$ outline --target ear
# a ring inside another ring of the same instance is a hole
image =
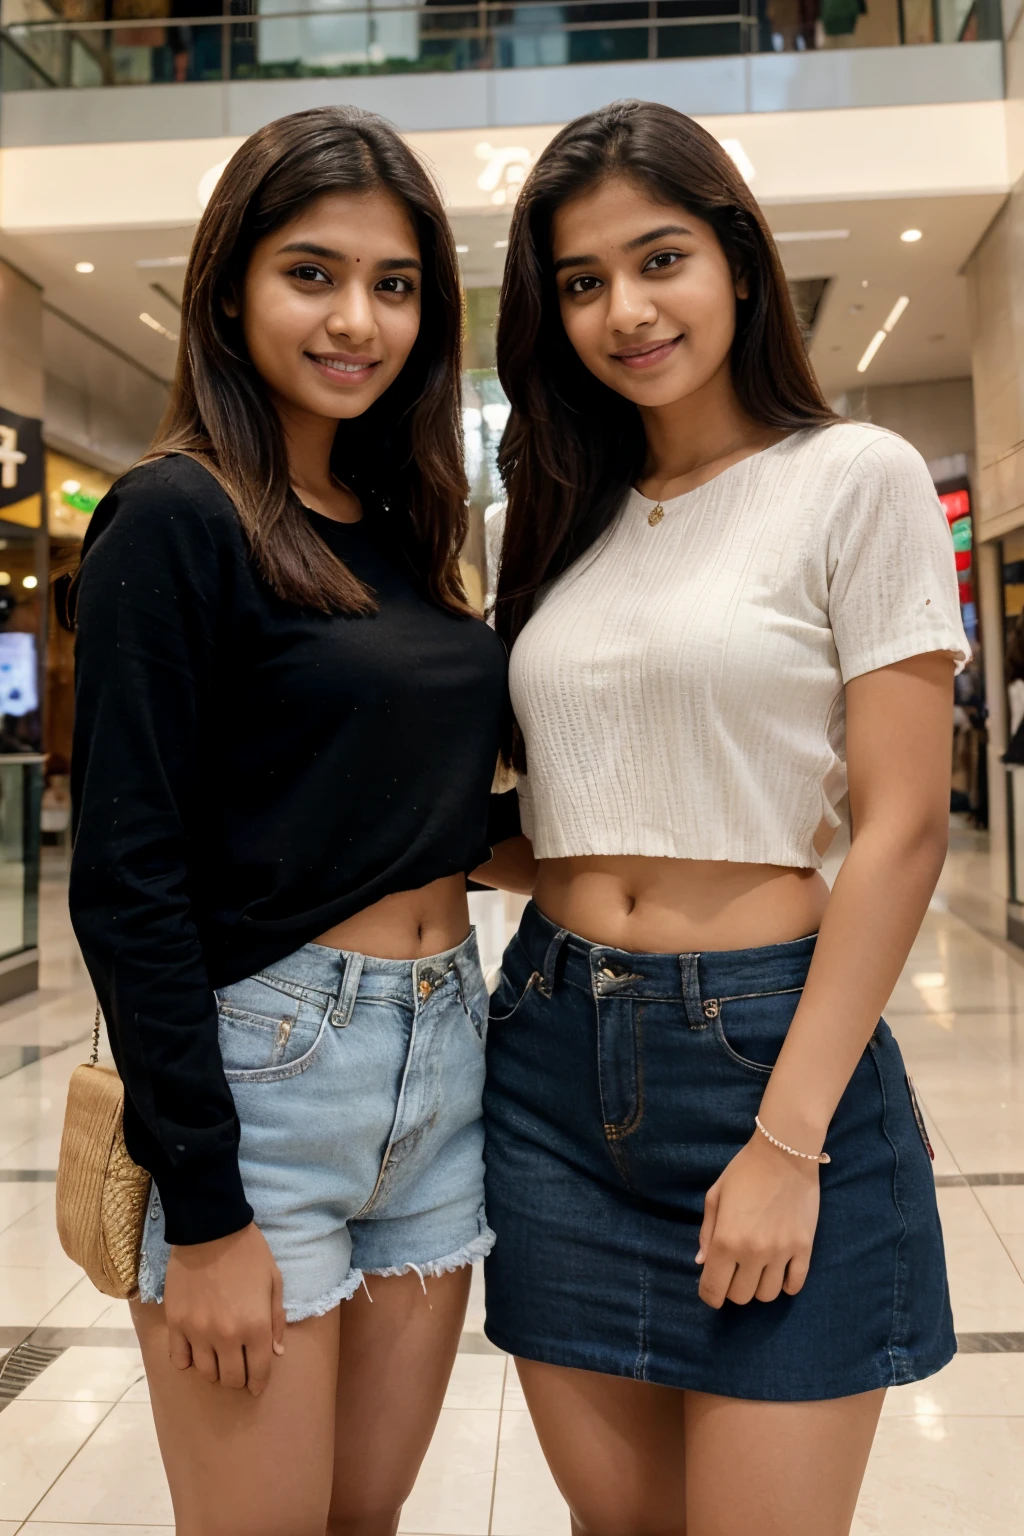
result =
[[[241,311],[241,306],[238,298],[233,288],[221,298],[221,306],[225,314],[230,318],[235,319],[239,318]]]
[[[735,280],[735,288],[736,298],[742,302],[750,298],[750,286],[746,275],[742,275]]]

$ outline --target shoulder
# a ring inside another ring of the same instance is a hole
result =
[[[917,490],[933,485],[924,458],[910,443],[896,433],[873,424],[854,421],[839,421],[831,425],[810,429],[797,435],[797,456],[816,470],[823,480],[832,481],[838,489],[845,485],[850,489],[878,485],[904,484]]]
[[[216,541],[241,531],[233,503],[213,475],[199,463],[184,455],[176,454],[143,462],[130,469],[116,481],[94,514],[96,529],[106,528],[117,519],[122,526],[145,527],[154,534],[176,530],[181,537],[195,537],[204,532]]]
[[[196,461],[181,455],[171,455],[137,464],[118,479],[93,513],[82,554],[85,565],[103,550],[135,559],[166,558],[176,555],[191,562],[192,558],[222,558],[225,553],[245,554],[244,536],[233,503],[214,476]]]

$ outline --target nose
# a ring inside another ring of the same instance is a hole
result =
[[[609,287],[609,299],[607,315],[608,329],[621,333],[629,333],[641,326],[652,324],[657,318],[657,308],[648,290],[626,273],[612,277]]]
[[[329,335],[336,338],[346,338],[356,346],[376,338],[378,328],[371,296],[362,282],[354,278],[336,287],[334,291],[331,309],[326,321],[326,328]]]

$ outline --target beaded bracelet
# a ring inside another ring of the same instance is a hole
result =
[[[773,1136],[764,1126],[759,1116],[755,1116],[755,1124],[760,1133],[775,1147],[792,1156],[815,1162],[821,1165],[830,1164],[831,1159],[827,1153],[810,1154],[796,1150]]]

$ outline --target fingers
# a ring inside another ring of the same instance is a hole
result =
[[[786,1294],[793,1296],[799,1293],[805,1283],[809,1268],[810,1252],[793,1257],[788,1263],[783,1288]]]
[[[169,1356],[172,1364],[180,1370],[187,1370],[193,1365],[193,1355],[191,1346],[187,1337],[179,1328],[169,1325],[168,1338]]]
[[[763,1269],[754,1292],[755,1298],[763,1303],[775,1300],[781,1294],[786,1274],[786,1266],[782,1261],[767,1264]]]
[[[216,1354],[219,1371],[219,1380],[221,1385],[239,1391],[247,1386],[247,1374],[245,1349],[240,1337],[235,1336],[219,1345]]]
[[[764,1269],[763,1263],[757,1256],[736,1265],[731,1282],[726,1293],[728,1299],[739,1305],[746,1305],[753,1299],[757,1291]]]
[[[285,1347],[284,1341],[286,1322],[283,1299],[283,1280],[280,1271],[275,1264],[273,1273],[272,1288],[272,1347],[274,1355],[283,1355]]]
[[[199,1376],[210,1384],[216,1384],[220,1378],[217,1353],[207,1344],[194,1341],[191,1347],[193,1364]]]
[[[703,1264],[706,1260],[712,1241],[717,1220],[719,1197],[719,1187],[717,1183],[710,1188],[705,1197],[704,1214],[699,1236],[696,1260],[697,1264]]]
[[[711,1243],[705,1259],[699,1290],[700,1299],[713,1308],[720,1309],[726,1299],[743,1306],[755,1299],[765,1303],[775,1300],[782,1294],[796,1295],[805,1283],[809,1266],[809,1254],[800,1254],[788,1260],[777,1255],[754,1253],[743,1254],[720,1239]]]
[[[729,1291],[737,1267],[735,1259],[725,1250],[723,1245],[712,1242],[707,1253],[699,1287],[699,1295],[702,1301],[716,1310],[721,1308]]]

